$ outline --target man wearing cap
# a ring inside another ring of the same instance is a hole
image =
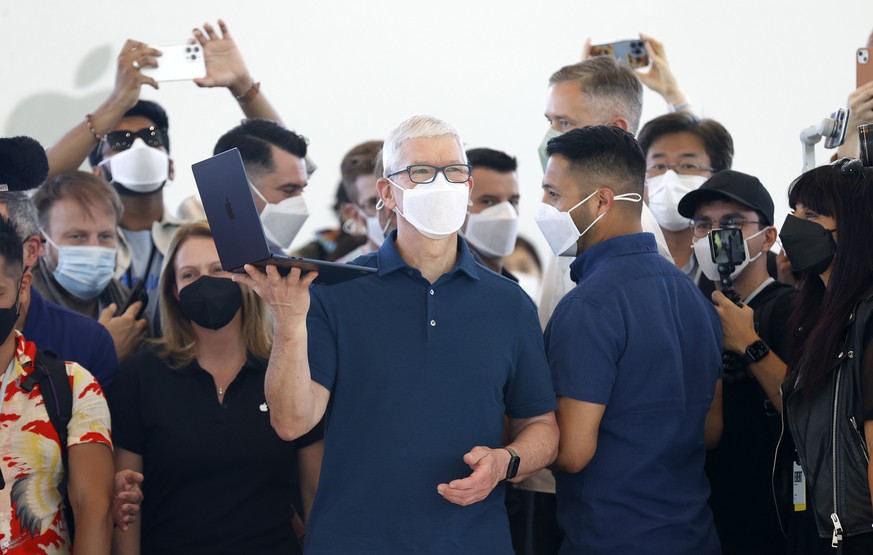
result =
[[[724,553],[778,553],[786,550],[773,504],[771,478],[773,454],[780,434],[780,419],[753,374],[759,366],[770,364],[776,356],[782,357],[787,351],[787,323],[795,293],[792,287],[775,281],[767,272],[767,255],[776,240],[777,230],[773,227],[774,205],[769,193],[756,177],[732,170],[717,172],[698,189],[685,195],[678,205],[679,214],[692,220],[694,255],[702,270],[702,279],[720,286],[718,270],[711,257],[708,234],[714,229],[737,228],[742,230],[746,258],[732,273],[735,288],[747,310],[754,311],[749,330],[734,330],[722,314],[727,309],[738,310],[719,290],[711,293],[724,325],[723,431],[719,445],[707,454],[706,469],[712,490],[710,503]]]

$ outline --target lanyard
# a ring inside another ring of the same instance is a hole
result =
[[[6,389],[14,367],[15,359],[14,355],[8,366],[4,375],[2,382],[2,389],[0,389],[0,414],[2,414],[2,407],[5,399],[6,393]]]

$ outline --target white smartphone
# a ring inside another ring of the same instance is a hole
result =
[[[143,67],[140,71],[159,82],[168,81],[190,80],[206,76],[205,58],[200,43],[163,46],[154,47],[161,51],[163,55],[157,58],[158,67]]]

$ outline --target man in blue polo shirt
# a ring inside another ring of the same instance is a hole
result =
[[[371,275],[328,287],[309,287],[314,274],[300,278],[298,269],[281,279],[272,266],[265,275],[247,266],[248,276],[233,277],[251,286],[269,302],[275,321],[274,345],[266,380],[267,399],[273,427],[287,440],[299,436],[314,426],[326,411],[325,452],[318,491],[307,527],[307,554],[390,553],[447,553],[506,554],[512,551],[500,480],[519,481],[551,463],[557,450],[558,435],[553,413],[555,402],[534,305],[519,286],[476,263],[463,239],[456,234],[464,221],[473,184],[460,136],[449,124],[429,116],[411,116],[388,136],[383,152],[384,176],[377,185],[385,207],[398,213],[398,227],[377,251],[355,261],[379,270]],[[502,443],[504,415],[509,416],[509,444]]]
[[[719,396],[721,360],[721,325],[715,310],[683,273],[659,255],[653,235],[641,232],[640,205],[646,167],[643,153],[631,134],[613,127],[595,126],[571,131],[548,141],[549,159],[543,183],[544,196],[537,222],[552,247],[576,250],[570,273],[577,285],[559,303],[546,328],[545,343],[558,401],[558,423],[562,437],[556,463],[558,518],[566,537],[560,553],[639,553],[702,554],[719,553],[719,545],[708,504],[709,487],[704,473],[705,423],[712,406],[712,436],[718,435]]]

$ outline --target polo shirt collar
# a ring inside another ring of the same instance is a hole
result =
[[[392,230],[377,252],[378,272],[379,276],[383,277],[393,272],[412,268],[403,260],[396,247],[395,243],[397,235],[397,230]],[[458,256],[455,265],[449,273],[462,272],[472,279],[480,280],[477,264],[471,252],[464,239],[459,235],[457,236],[458,246],[457,250]]]
[[[621,256],[636,254],[645,254],[658,253],[656,241],[652,233],[634,233],[611,238],[601,242],[586,250],[573,261],[570,266],[570,275],[574,283],[578,283],[586,273],[590,273],[601,264],[610,259]]]
[[[248,352],[246,360],[242,368],[240,374],[244,371],[256,371],[265,372],[267,367],[267,362],[258,360],[249,353]],[[199,364],[195,357],[188,366],[180,369],[178,373],[185,374],[195,374],[199,372],[206,372]]]

